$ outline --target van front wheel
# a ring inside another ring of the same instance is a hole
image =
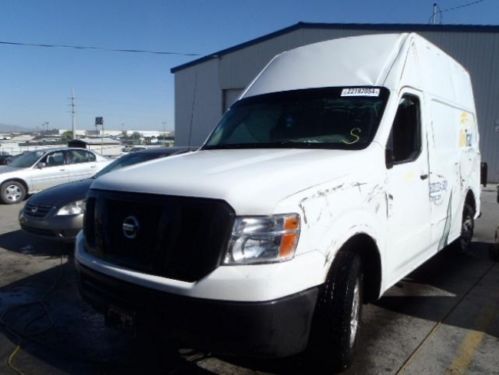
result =
[[[363,275],[361,257],[352,251],[340,251],[337,255],[327,280],[324,286],[318,305],[315,336],[313,346],[315,353],[319,355],[318,361],[333,370],[339,370],[347,368],[351,365],[360,327],[363,298]]]

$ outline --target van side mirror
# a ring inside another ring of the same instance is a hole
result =
[[[481,184],[485,187],[487,186],[488,174],[488,164],[485,162],[481,162],[480,179]]]
[[[37,168],[40,169],[42,169],[46,167],[47,166],[45,162],[40,162],[37,164]]]
[[[393,149],[389,148],[386,148],[385,153],[385,161],[386,167],[387,169],[391,169],[394,165],[394,154]]]

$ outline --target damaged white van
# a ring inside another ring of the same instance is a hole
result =
[[[383,34],[331,40],[292,49],[273,58],[229,110],[198,152],[145,163],[106,175],[95,181],[88,195],[84,229],[76,241],[76,257],[82,296],[111,320],[130,326],[154,318],[173,336],[193,346],[220,353],[259,356],[288,356],[302,351],[311,343],[332,366],[345,367],[351,362],[358,335],[362,304],[379,298],[390,287],[454,240],[463,248],[470,246],[474,221],[480,210],[480,167],[479,136],[470,76],[458,63],[434,45],[416,34]]]

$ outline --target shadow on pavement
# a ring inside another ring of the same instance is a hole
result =
[[[31,255],[54,256],[60,255],[61,248],[68,252],[73,249],[73,245],[69,243],[64,243],[53,240],[36,237],[22,230],[18,230],[0,234],[0,248],[17,253]]]
[[[20,338],[11,333],[11,329],[24,334],[22,349],[36,359],[68,373],[97,373],[115,374],[139,373],[205,374],[225,364],[235,366],[224,373],[234,372],[233,368],[243,367],[255,371],[292,374],[320,373],[322,369],[311,360],[311,353],[281,360],[262,360],[228,357],[210,357],[197,352],[197,359],[179,352],[179,347],[163,341],[153,332],[138,339],[105,327],[103,317],[79,299],[77,287],[77,276],[71,258],[66,263],[38,273],[0,288],[0,316],[5,323],[0,331],[16,344]],[[461,255],[447,249],[423,265],[395,287],[372,307],[386,315],[395,313],[437,322],[442,320],[461,297],[476,281],[491,263],[485,260],[488,244],[474,243],[474,253]],[[390,324],[390,320],[382,321],[375,318],[367,323],[368,333],[361,337],[361,347],[376,345],[377,336]],[[0,246],[12,251],[20,252],[19,247],[26,241],[24,232],[14,231],[0,236]],[[369,356],[360,350],[353,372],[369,371]],[[476,329],[475,321],[455,318],[445,322],[467,329]],[[491,327],[487,333],[499,339],[498,325]],[[53,255],[60,253],[60,249],[45,253]],[[18,361],[17,366],[22,369],[24,361]],[[34,244],[35,252],[43,247]],[[4,363],[8,358],[0,358]]]
[[[152,333],[138,339],[121,332],[106,328],[103,317],[79,299],[77,287],[77,278],[72,259],[63,264],[0,288],[0,333],[6,335],[14,345],[21,343],[22,350],[38,360],[68,373],[103,373],[110,374],[161,373],[175,371],[176,374],[209,373],[182,358],[178,353],[177,349],[162,341]],[[23,361],[19,360],[17,366],[22,369]],[[0,358],[1,362],[6,363],[7,358]]]
[[[472,306],[467,306],[467,316],[456,314],[448,314],[462,298],[464,294],[469,293],[472,288],[480,283],[482,278],[493,265],[487,259],[490,243],[475,242],[470,253],[462,254],[449,247],[424,264],[395,286],[381,299],[375,304],[379,307],[402,314],[436,322],[442,321],[445,317],[445,324],[452,325],[465,329],[482,331],[499,339],[499,327],[496,323],[485,327],[478,319],[469,319],[478,315],[485,304],[492,304],[499,312],[499,300],[491,295],[492,290],[486,289],[483,293],[472,296],[476,303]]]

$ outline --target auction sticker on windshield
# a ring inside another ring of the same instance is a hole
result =
[[[343,97],[354,96],[363,96],[378,97],[380,93],[380,89],[378,88],[344,88],[341,93],[342,98]]]

